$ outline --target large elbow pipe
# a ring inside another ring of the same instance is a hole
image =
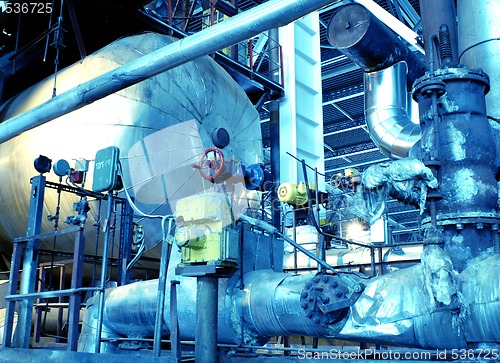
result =
[[[366,72],[372,72],[381,70],[401,61],[405,61],[408,65],[407,85],[409,89],[414,81],[425,73],[426,67],[421,57],[412,52],[406,44],[390,29],[363,6],[354,2],[340,7],[330,20],[327,31],[327,37],[330,44]]]
[[[406,157],[414,153],[412,150],[418,151],[416,146],[421,136],[420,125],[413,122],[410,116],[411,101],[408,100],[406,88],[407,76],[407,66],[405,62],[400,62],[382,70],[364,74],[365,92],[365,114],[367,126],[372,140],[382,153],[393,159],[398,159]]]
[[[409,115],[407,96],[407,91],[415,80],[424,74],[426,67],[421,58],[415,54],[399,39],[397,35],[360,4],[352,3],[341,7],[332,17],[328,26],[328,39],[332,46],[337,49],[365,71],[365,113],[367,125],[372,139],[378,148],[390,158],[397,159],[408,156],[411,150],[420,138],[420,128],[418,124],[413,123]]]

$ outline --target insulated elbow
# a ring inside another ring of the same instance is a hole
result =
[[[364,79],[365,85],[365,114],[368,130],[373,141],[380,150],[383,153],[392,159],[398,159],[406,157],[415,152],[411,149],[418,150],[418,142],[421,136],[420,125],[413,122],[410,116],[406,87],[407,79],[407,66],[405,62],[400,62],[382,70],[365,73]]]

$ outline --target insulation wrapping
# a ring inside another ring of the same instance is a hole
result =
[[[351,308],[351,312],[340,333],[335,335],[337,338],[417,347],[430,349],[465,348],[474,343],[481,342],[496,344],[500,343],[500,318],[498,309],[500,300],[500,282],[499,267],[500,256],[488,254],[471,262],[466,270],[459,274],[454,270],[450,270],[450,260],[440,247],[428,246],[422,257],[422,264],[393,272],[370,280],[361,296]],[[447,299],[439,295],[443,291],[451,292]]]
[[[395,161],[382,163],[371,166],[364,171],[362,178],[363,185],[367,188],[356,192],[353,198],[358,203],[352,203],[353,207],[352,212],[358,216],[372,223],[380,218],[385,209],[387,199],[391,197],[412,205],[419,208],[422,214],[425,206],[428,188],[432,189],[437,188],[438,182],[431,170],[420,161],[412,158],[405,158]]]
[[[243,316],[248,328],[261,336],[268,337],[280,335],[291,335],[324,336],[327,331],[326,327],[315,323],[306,317],[305,312],[300,305],[300,295],[306,283],[313,277],[309,274],[303,275],[293,275],[282,273],[277,273],[269,270],[253,271],[245,275],[245,289],[238,294],[237,298],[240,302]]]

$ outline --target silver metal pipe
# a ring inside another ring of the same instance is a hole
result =
[[[294,275],[264,270],[246,273],[245,278],[245,290],[234,289],[236,304],[240,306],[241,312],[247,327],[255,335],[262,337],[289,335],[302,335],[319,337],[328,335],[327,327],[316,323],[306,317],[305,312],[301,305],[300,296],[306,284],[314,275],[310,274]]]
[[[103,249],[102,262],[100,283],[100,287],[104,289],[107,277],[108,269],[108,253],[111,236],[110,233],[112,220],[111,219],[113,213],[114,205],[114,200],[113,191],[108,192],[108,197],[107,214],[104,227],[105,231],[104,245]],[[101,293],[99,296],[98,318],[97,324],[96,339],[98,343],[96,346],[95,354],[100,352],[100,343],[101,339],[102,325],[104,305],[104,294]]]
[[[218,282],[218,278],[213,276],[201,276],[197,278],[197,294],[195,336],[196,340],[195,347],[195,360],[199,362],[212,363],[217,363],[218,359],[217,352],[217,334]]]
[[[473,68],[481,68],[488,74],[490,82],[490,91],[485,95],[487,115],[493,119],[490,123],[496,147],[496,158],[495,162],[498,170],[500,169],[500,125],[496,120],[500,119],[500,104],[498,100],[500,97],[500,70],[498,66],[498,61],[500,58],[500,25],[497,14],[500,12],[500,0],[458,0],[457,5],[458,33],[458,62]]]
[[[265,342],[270,336],[292,335],[322,336],[322,337],[433,349],[466,348],[468,344],[481,343],[486,346],[500,343],[500,308],[500,254],[486,254],[476,259],[462,273],[457,274],[445,252],[440,247],[432,246],[425,249],[421,264],[364,281],[366,288],[351,308],[347,317],[335,324],[321,325],[308,318],[301,304],[300,295],[313,275],[294,275],[264,270],[245,273],[245,289],[240,289],[237,283],[219,282],[219,342],[238,343],[241,338],[241,326],[245,329],[242,340],[245,344]],[[154,320],[157,286],[157,279],[119,287],[107,292],[104,327],[107,336],[125,335],[131,337],[142,337],[151,335],[154,329]],[[196,278],[184,278],[178,289],[183,293],[180,297],[179,320],[183,339],[193,340],[193,324],[197,304],[192,301],[184,301],[184,297],[196,295]],[[88,334],[86,326],[83,336],[90,340],[81,339],[80,346],[91,350],[92,335]],[[87,326],[94,326],[88,321]]]
[[[24,132],[77,109],[141,81],[200,57],[248,39],[269,29],[283,26],[322,7],[335,2],[331,0],[272,0],[265,3],[176,42],[150,53],[80,85],[20,115],[14,117],[0,124],[0,144]]]
[[[421,136],[420,131],[420,125],[411,121],[409,107],[411,104],[408,100],[406,87],[407,79],[407,66],[405,62],[401,62],[382,70],[364,74],[365,92],[365,113],[367,126],[371,137],[373,141],[384,154],[394,159],[404,158],[411,154],[418,155],[418,142]]]
[[[500,105],[497,101],[500,96],[500,71],[498,67],[498,60],[500,57],[500,25],[497,14],[500,12],[500,0],[459,0],[457,4],[458,17],[459,51],[459,62],[467,65],[472,68],[481,68],[489,75],[491,90],[486,96],[486,102],[488,115],[496,118],[500,118]]]

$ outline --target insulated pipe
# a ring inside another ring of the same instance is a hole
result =
[[[500,254],[485,254],[472,262],[464,272],[456,274],[450,260],[441,248],[431,245],[424,252],[421,264],[364,281],[365,288],[344,319],[335,324],[321,325],[307,317],[301,302],[301,296],[307,284],[311,282],[312,275],[295,275],[263,270],[250,272],[244,275],[245,288],[241,289],[237,283],[219,283],[219,342],[242,343],[261,343],[271,336],[294,335],[304,335],[435,349],[461,349],[480,342],[485,347],[500,343],[500,309]],[[157,279],[118,287],[106,293],[106,311],[103,332],[110,337],[121,335],[138,337],[152,335],[157,287]],[[181,326],[181,336],[185,339],[193,339],[193,326],[196,303],[184,297],[196,295],[196,291],[189,289],[196,286],[195,278],[184,278],[179,287],[182,294],[179,298],[179,322]],[[79,344],[79,351],[92,351],[93,337],[92,304],[89,305]],[[240,334],[242,326],[244,330],[243,340]],[[220,337],[223,330],[225,337]]]
[[[400,40],[396,34],[360,4],[352,3],[341,7],[332,17],[327,27],[327,38],[331,45],[345,55],[366,72],[371,72],[381,70],[401,61],[406,61],[409,69],[407,83],[409,89],[414,80],[423,75],[425,68],[423,61],[412,52],[405,43]]]
[[[93,102],[141,81],[200,57],[248,39],[269,29],[283,26],[322,7],[335,2],[334,0],[272,0],[267,2],[174,43],[137,59],[105,74],[82,84],[18,116],[12,118],[0,124],[0,144],[24,132]]]
[[[332,46],[344,54],[365,71],[365,113],[367,125],[372,139],[381,152],[393,159],[397,159],[409,156],[410,151],[415,157],[418,153],[418,147],[413,148],[420,138],[420,128],[417,122],[413,123],[410,117],[407,91],[415,80],[424,74],[425,66],[422,60],[418,57],[385,25],[360,4],[352,3],[341,7],[332,17],[328,25],[328,39]]]
[[[495,348],[500,341],[500,264],[500,254],[485,254],[474,260],[463,273],[457,274],[441,248],[429,245],[424,252],[421,264],[394,272],[369,280],[363,292],[354,305],[340,332],[331,332],[337,338],[393,345],[410,346],[428,349],[462,349],[476,347],[478,343],[484,348]]]
[[[487,111],[488,115],[496,118],[500,118],[500,105],[497,101],[500,96],[500,70],[498,66],[498,61],[500,57],[500,24],[498,21],[498,15],[500,11],[500,0],[462,0],[457,3],[458,17],[459,47],[459,61],[472,68],[480,68],[487,73],[490,79],[491,89],[486,98]]]
[[[420,1],[420,7],[423,33],[426,58],[427,64],[430,64],[430,54],[429,47],[431,46],[429,38],[433,35],[438,35],[441,25],[446,24],[450,33],[450,44],[452,56],[452,65],[456,65],[459,60],[458,56],[457,35],[456,12],[454,4],[454,0],[434,0],[430,1]],[[435,64],[438,64],[437,52],[434,55],[434,60]],[[475,16],[476,11],[475,9],[471,11],[471,16]],[[477,2],[466,0],[469,2],[474,4]],[[478,2],[484,2],[482,0]]]
[[[418,147],[414,147],[420,139],[420,126],[412,121],[409,116],[408,108],[409,108],[406,89],[407,75],[407,66],[405,62],[400,62],[385,69],[375,72],[365,73],[364,77],[365,89],[365,113],[367,126],[371,137],[376,146],[386,155],[393,159],[397,159],[406,157],[411,153],[418,153]]]

